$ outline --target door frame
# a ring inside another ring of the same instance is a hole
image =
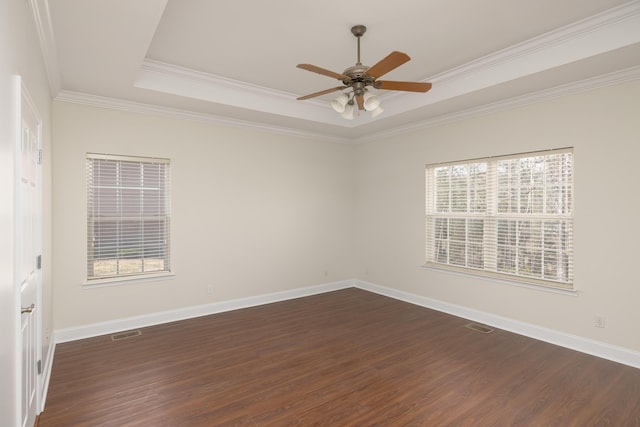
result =
[[[42,117],[29,93],[21,76],[15,76],[13,84],[17,111],[15,115],[17,130],[14,143],[14,248],[14,284],[18,305],[16,309],[19,314],[22,306],[20,268],[25,241],[25,237],[20,223],[22,190],[20,181],[22,173],[22,132],[23,108],[28,108],[36,120],[37,150],[42,153],[42,130],[43,124]],[[35,309],[31,320],[35,322],[35,342],[36,356],[35,360],[42,364],[42,268],[36,268]],[[37,219],[34,228],[35,254],[42,255],[43,234],[42,193],[42,184],[41,153],[36,168],[36,199],[34,205]],[[22,395],[23,347],[20,318],[16,325],[17,344],[15,350],[17,378],[16,384],[18,400],[18,417],[22,412]],[[36,368],[34,406],[36,416],[42,411],[42,370]]]

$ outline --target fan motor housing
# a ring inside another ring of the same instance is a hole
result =
[[[359,64],[349,67],[344,70],[343,74],[350,77],[351,80],[346,80],[342,82],[346,85],[350,86],[355,82],[363,82],[367,85],[372,85],[374,80],[374,79],[367,75],[366,72],[370,67]]]

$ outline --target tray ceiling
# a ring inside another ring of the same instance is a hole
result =
[[[491,0],[367,1],[355,0],[350,2],[283,0],[266,1],[154,0],[120,1],[30,0],[41,39],[53,96],[63,100],[150,112],[341,141],[359,141],[522,102],[529,102],[640,76],[640,1],[596,0],[535,1]],[[361,42],[363,64],[371,65],[395,49],[408,53],[413,59],[384,77],[391,80],[432,81],[433,89],[425,94],[378,91],[385,113],[373,119],[366,112],[352,121],[344,120],[329,107],[330,95],[306,101],[295,101],[298,96],[336,86],[337,80],[297,69],[297,63],[310,63],[339,72],[356,63],[356,41],[349,29],[357,23],[369,27]]]

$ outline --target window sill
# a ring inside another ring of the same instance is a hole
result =
[[[421,265],[421,269],[448,273],[465,277],[490,281],[494,283],[500,283],[523,288],[569,296],[578,296],[578,292],[575,288],[571,289],[566,289],[550,286],[541,285],[532,283],[528,283],[524,281],[520,281],[516,278],[511,279],[497,275],[474,273],[470,271],[465,271],[429,264]]]
[[[83,288],[88,289],[107,287],[118,286],[133,283],[148,282],[152,281],[169,280],[176,276],[173,272],[164,272],[161,273],[145,275],[122,277],[88,280],[82,283]]]

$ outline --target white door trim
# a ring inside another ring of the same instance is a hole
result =
[[[18,131],[15,140],[15,175],[14,190],[15,234],[14,238],[15,282],[17,298],[20,303],[16,310],[33,302],[35,308],[31,314],[20,314],[20,319],[16,326],[18,340],[16,360],[19,366],[17,386],[19,398],[18,402],[21,424],[25,422],[31,426],[35,416],[41,412],[41,400],[42,374],[36,368],[37,361],[42,361],[42,317],[41,313],[42,295],[42,271],[36,262],[36,256],[42,255],[42,177],[40,156],[42,145],[42,119],[22,79],[17,76],[15,84],[18,111],[16,116]],[[23,366],[24,348],[22,329],[22,316],[31,316],[26,325],[32,324],[29,329],[27,347],[32,349],[33,353],[29,352],[30,367]],[[26,385],[32,385],[32,404],[28,416],[23,419],[22,412],[24,403],[24,378],[28,378]],[[27,284],[25,290],[32,286],[33,298],[26,302],[23,300],[22,287],[25,262],[33,282]],[[28,175],[33,190],[23,191],[22,178]],[[27,141],[26,164],[23,149],[25,128]],[[25,166],[31,170],[24,171]],[[26,213],[28,220],[23,219]],[[28,121],[27,126],[22,124]]]

